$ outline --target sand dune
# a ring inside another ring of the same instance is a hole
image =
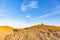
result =
[[[5,36],[8,35],[13,32],[13,29],[8,26],[0,26],[0,40],[4,40]]]
[[[28,28],[20,29],[15,29],[8,27],[0,27],[0,40],[60,40],[60,27],[58,26],[45,25],[41,24],[43,25],[36,25]]]

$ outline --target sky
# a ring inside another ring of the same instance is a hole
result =
[[[43,23],[43,24],[54,25],[60,26],[60,0],[0,0],[0,25],[5,25],[10,26],[16,28],[21,28],[30,27],[30,26]]]

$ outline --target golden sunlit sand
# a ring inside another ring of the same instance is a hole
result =
[[[0,26],[0,40],[60,40],[60,26],[56,26],[46,25],[40,24],[42,25],[34,25],[34,26],[22,29],[15,29],[8,26]]]
[[[13,32],[13,29],[11,27],[7,26],[0,26],[0,40],[3,40],[4,37],[9,34]]]

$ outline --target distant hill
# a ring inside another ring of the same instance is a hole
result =
[[[41,25],[39,24],[39,25],[35,25],[28,28],[24,28],[24,29],[14,29],[14,28],[10,28],[10,27],[2,27],[2,28],[0,28],[0,29],[2,29],[2,30],[0,30],[1,32],[0,34],[2,33],[3,30],[3,36],[1,36],[1,40],[3,38],[3,40],[60,40],[60,26],[44,25],[44,24],[42,24]],[[4,34],[4,33],[6,33],[6,34]],[[4,32],[5,31],[5,32]],[[4,35],[5,35],[5,36]],[[4,36],[4,37],[3,36]]]

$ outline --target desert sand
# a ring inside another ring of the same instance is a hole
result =
[[[60,26],[45,25],[41,24],[42,25],[36,25],[26,28],[22,29],[18,28],[20,29],[15,29],[8,26],[1,26],[0,29],[0,40],[60,40]]]

